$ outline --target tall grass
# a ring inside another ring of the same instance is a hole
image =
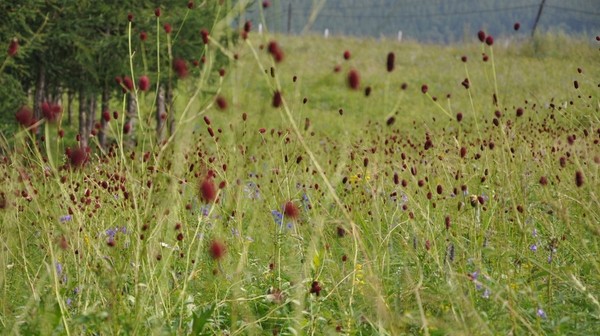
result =
[[[23,128],[13,143],[3,142],[6,152],[0,164],[0,238],[1,330],[8,334],[333,334],[592,334],[600,317],[598,252],[600,134],[597,49],[575,41],[567,58],[532,57],[525,46],[500,47],[474,43],[449,47],[357,39],[259,35],[251,31],[248,39],[228,48],[211,39],[200,75],[181,82],[176,92],[177,130],[164,145],[152,141],[153,94],[137,93],[140,126],[136,148],[128,148],[122,134],[124,119],[110,121],[109,135],[118,140],[106,156],[95,151],[82,168],[63,154],[66,140],[55,136],[55,126],[44,122],[45,142],[35,142]],[[216,53],[226,53],[232,60],[222,77],[211,65]],[[360,73],[360,90],[351,90],[346,83],[350,68]],[[285,57],[279,63],[266,51],[271,41],[277,41]],[[395,52],[395,71],[386,72],[387,52]],[[274,91],[282,92],[282,104],[274,104]],[[353,56],[344,61],[345,49]]]

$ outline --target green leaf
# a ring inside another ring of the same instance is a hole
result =
[[[207,309],[200,313],[196,312],[193,313],[193,317],[192,332],[193,335],[200,335],[202,332],[208,320],[212,315],[215,310],[216,306],[214,305],[209,305]]]

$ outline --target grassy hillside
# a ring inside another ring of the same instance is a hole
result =
[[[123,140],[123,118],[109,121],[109,135],[115,140],[108,155],[63,154],[74,137],[58,138],[55,125],[43,123],[45,139],[36,147],[27,130],[20,129],[0,160],[0,268],[0,329],[8,334],[276,334],[454,335],[536,334],[593,334],[600,319],[599,291],[600,135],[597,44],[550,37],[508,47],[472,43],[448,47],[381,40],[307,37],[261,36],[254,33],[227,52],[237,57],[221,76],[207,64],[179,85],[175,101],[178,121],[176,134],[164,144],[154,144],[153,121],[138,130],[137,148],[128,148]],[[154,93],[139,93],[141,120],[152,120]],[[284,60],[276,63],[267,51],[276,40]],[[350,88],[349,72],[357,73],[360,82]],[[394,52],[394,68],[386,71],[388,53]]]

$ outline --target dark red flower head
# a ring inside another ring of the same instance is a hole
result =
[[[514,23],[513,27],[515,31],[518,31],[520,28],[520,24],[521,23],[518,22]]]
[[[69,158],[71,165],[71,166],[78,167],[83,167],[87,161],[88,159],[88,154],[85,148],[78,147],[70,152],[69,154]]]
[[[252,22],[248,20],[244,24],[244,29],[243,27],[244,32],[249,33],[251,30],[252,26]]]
[[[277,63],[281,62],[284,58],[284,54],[278,43],[275,41],[270,41],[268,45],[268,51],[272,56]]]
[[[320,291],[323,289],[320,286],[318,281],[313,281],[311,285],[310,292],[312,294],[316,294],[318,296],[320,295]]]
[[[203,42],[205,45],[209,43],[209,33],[207,29],[203,28],[200,32]]]
[[[125,76],[122,81],[123,84],[128,91],[132,91],[133,89],[133,82],[131,78],[127,76]]]
[[[360,87],[360,76],[357,70],[353,69],[348,73],[347,81],[349,87],[354,90],[358,90]]]
[[[170,34],[172,31],[172,27],[169,23],[165,23],[164,25],[164,29],[167,34]]]
[[[337,226],[336,231],[338,237],[341,238],[345,236],[346,236],[346,230],[341,226]]]
[[[143,91],[147,91],[149,89],[150,83],[148,76],[144,75],[139,78],[139,84],[138,82],[139,89]]]
[[[8,202],[4,193],[5,192],[0,192],[0,209],[6,209],[8,206]]]
[[[350,51],[346,50],[345,52],[344,50],[343,57],[345,60],[349,60],[351,58],[351,54]]]
[[[575,182],[577,187],[581,187],[584,183],[584,177],[582,172],[581,171],[577,171],[575,175]]]
[[[217,196],[217,190],[213,181],[212,178],[208,177],[201,182],[199,187],[200,195],[202,199],[205,203],[211,203],[215,201]]]
[[[387,70],[388,72],[392,72],[394,70],[395,64],[395,55],[393,52],[389,52],[387,56]]]
[[[212,240],[209,246],[208,252],[211,258],[215,260],[219,260],[223,258],[225,255],[227,250],[225,244],[217,240]]]
[[[176,73],[179,78],[185,78],[188,74],[188,68],[187,64],[184,59],[178,58],[173,61],[173,69]]]
[[[480,30],[477,35],[479,40],[480,40],[480,42],[484,43],[486,39],[486,35],[484,31]]]
[[[10,43],[9,46],[8,50],[8,54],[10,57],[14,57],[18,52],[19,48],[19,43],[17,38],[13,38]]]
[[[285,203],[284,208],[284,213],[285,217],[289,218],[294,220],[298,218],[300,214],[300,212],[298,208],[293,202],[289,201]]]
[[[224,110],[226,110],[228,106],[227,100],[223,97],[222,96],[218,96],[215,101],[219,109]]]
[[[52,123],[56,122],[62,112],[62,109],[60,105],[56,104],[51,104],[47,102],[43,102],[41,106],[42,113],[44,117],[48,122]]]
[[[422,93],[425,94],[428,92],[428,86],[425,84],[423,84],[421,88]]]
[[[143,32],[140,32],[139,37],[141,41],[146,41],[147,39],[147,33],[145,31],[141,31]]]
[[[28,127],[32,125],[32,121],[34,120],[33,113],[31,109],[25,106],[23,106],[16,112],[15,116],[17,121],[24,127]]]
[[[161,11],[159,7],[157,7],[154,12],[156,17],[160,17],[161,15]]]
[[[490,35],[488,35],[485,40],[485,42],[488,46],[492,46],[494,42],[494,40],[492,36]]]
[[[273,96],[272,105],[273,107],[277,108],[281,106],[282,102],[282,96],[280,91],[275,91]]]
[[[264,0],[262,3],[262,7],[265,8],[271,7],[270,6],[271,4],[269,0]]]
[[[517,117],[521,117],[524,113],[524,109],[520,107],[516,109],[516,115]]]

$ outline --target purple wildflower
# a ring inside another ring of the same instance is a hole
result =
[[[61,276],[60,275],[62,274],[63,268],[62,264],[58,262],[56,262],[56,269],[57,275]]]
[[[488,299],[490,297],[491,291],[489,289],[485,289],[484,293],[482,295],[483,298]]]
[[[537,310],[537,314],[540,318],[545,319],[547,317],[545,312],[542,308],[538,308]]]
[[[276,224],[278,224],[280,227],[283,223],[283,214],[280,212],[276,210],[272,210],[271,213]]]

